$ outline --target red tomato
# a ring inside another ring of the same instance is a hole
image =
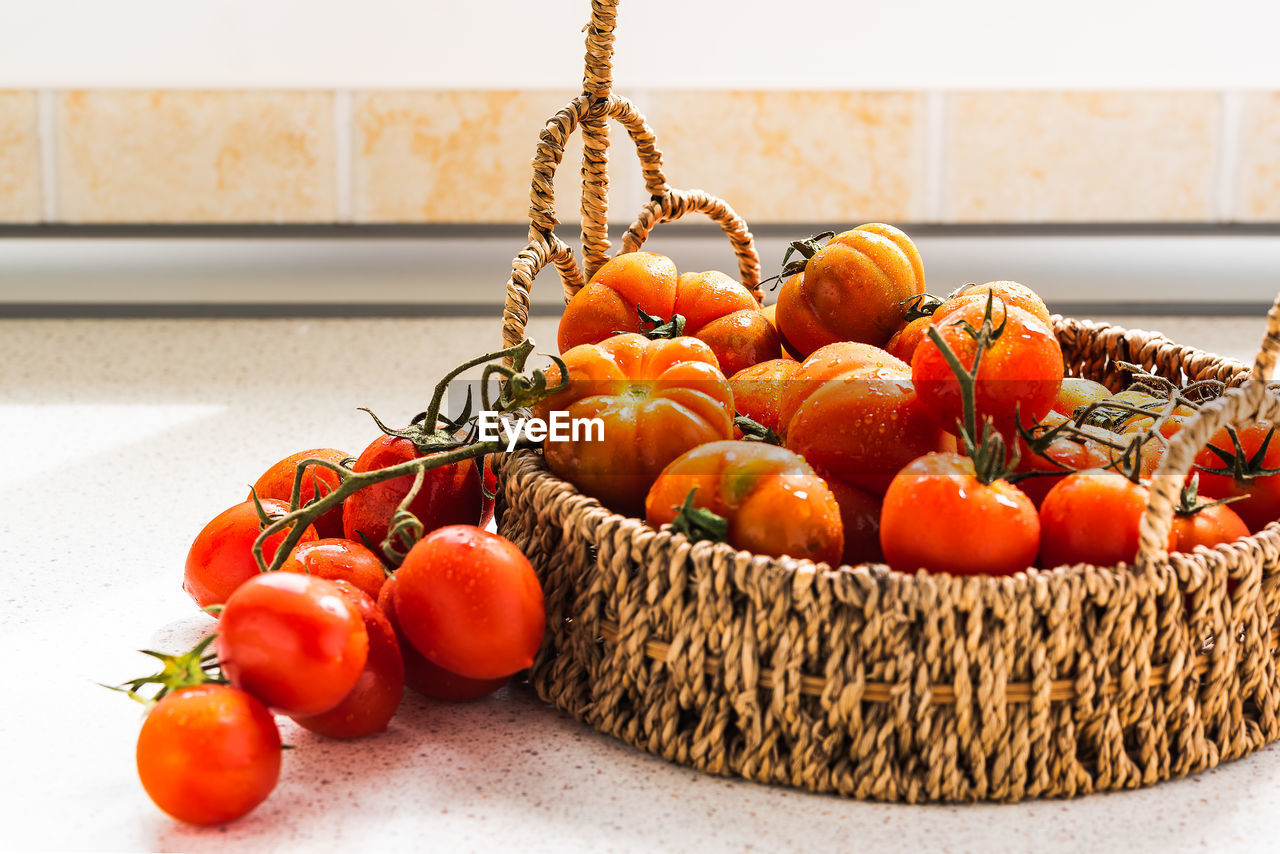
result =
[[[899,328],[890,339],[884,348],[887,352],[909,365],[916,349],[926,337],[927,330],[932,321],[932,317],[917,317]]]
[[[1044,301],[1030,288],[1020,283],[1012,281],[994,281],[981,284],[970,284],[953,293],[939,308],[938,312],[948,311],[954,304],[962,300],[977,298],[984,306],[989,295],[1009,306],[1014,306],[1029,312],[1052,330],[1052,318]]]
[[[355,687],[368,658],[369,637],[360,614],[333,582],[307,574],[277,573],[261,574],[242,585],[228,600],[222,613],[216,642],[221,669],[232,684],[254,695],[278,712],[292,716],[312,716],[332,709]]]
[[[1063,434],[1051,441],[1040,453],[1033,452],[1024,440],[1018,439],[1020,453],[1016,471],[1021,472],[1035,472],[1032,476],[1021,479],[1017,484],[1038,508],[1050,490],[1068,475],[1076,471],[1105,467],[1110,463],[1115,451],[1096,441],[1075,439]],[[1119,444],[1124,441],[1116,434],[1109,434],[1097,427],[1097,433]]]
[[[252,552],[252,545],[261,532],[261,524],[253,501],[246,501],[229,508],[209,522],[193,542],[186,560],[183,588],[201,608],[222,604],[244,581],[261,574]],[[287,502],[266,499],[261,501],[264,510],[273,518],[284,515],[289,510]],[[287,534],[287,529],[264,542],[263,555],[268,564],[273,560],[277,547]],[[298,545],[318,539],[314,527],[307,527]]]
[[[395,605],[398,622],[415,648],[431,661],[448,670],[473,679],[493,679],[508,676],[531,666],[545,632],[545,613],[542,589],[529,561],[510,541],[475,527],[460,525],[442,528],[424,537],[410,551],[396,575]]]
[[[1015,412],[1019,413],[1023,425],[1029,427],[1041,420],[1050,409],[1063,381],[1064,367],[1061,349],[1051,329],[1025,310],[995,303],[992,308],[994,326],[1005,324],[1003,332],[982,356],[974,391],[978,434],[985,417],[990,416],[1007,438],[1014,435]],[[912,376],[920,401],[939,425],[954,432],[963,415],[960,383],[939,347],[928,337],[916,348],[912,363]],[[965,330],[964,322],[978,329],[983,323],[987,303],[970,297],[935,315],[933,327],[966,369],[971,369],[978,355],[977,341]]]
[[[384,585],[377,605],[387,617],[397,636],[403,661],[406,686],[418,693],[433,699],[452,702],[462,702],[474,700],[490,695],[508,683],[511,677],[501,677],[493,679],[470,679],[448,671],[425,658],[407,639],[397,621],[394,602],[397,578],[393,575]]]
[[[1042,530],[1041,543],[1041,563],[1046,568],[1083,563],[1107,566],[1135,561],[1139,544],[1139,524],[1148,504],[1148,489],[1113,471],[1088,470],[1069,475],[1049,491],[1040,508]],[[1176,533],[1170,530],[1168,548],[1172,551],[1176,544]]]
[[[844,536],[842,563],[852,566],[868,563],[878,563],[884,560],[879,536],[882,504],[881,498],[867,491],[850,486],[829,475],[825,480],[838,505]]]
[[[1230,542],[1250,534],[1249,528],[1237,513],[1228,504],[1217,504],[1202,508],[1188,515],[1179,514],[1175,516],[1173,527],[1176,543],[1176,552],[1191,553],[1196,547],[1201,545],[1211,548],[1217,545]]]
[[[338,464],[352,456],[342,451],[329,448],[322,448],[295,453],[271,466],[254,484],[254,490],[259,498],[270,498],[288,503],[292,495],[292,489],[298,465],[305,460],[315,458]],[[332,470],[321,466],[308,466],[304,475],[299,496],[300,506],[309,503],[315,496],[316,483],[320,486],[322,496],[326,495],[339,485],[339,475]],[[343,533],[342,508],[339,504],[321,516],[313,523],[318,535],[327,538],[341,537]]]
[[[1250,474],[1247,466],[1242,477],[1200,472],[1200,487],[1205,494],[1221,497],[1247,496],[1231,505],[1232,510],[1255,532],[1280,518],[1280,475]],[[1227,429],[1223,428],[1215,434],[1194,459],[1195,466],[1205,469],[1232,469],[1232,465],[1209,448],[1219,448],[1229,459],[1235,455],[1235,446]],[[1246,459],[1257,457],[1274,425],[1267,421],[1259,421],[1254,424],[1236,431]],[[1280,469],[1280,436],[1273,436],[1258,462],[1263,469]]]
[[[474,524],[481,520],[483,498],[480,469],[474,460],[468,460],[427,470],[420,490],[409,508],[428,531],[451,524]],[[366,487],[346,498],[343,504],[344,535],[346,539],[365,542],[377,551],[385,539],[395,510],[412,488],[415,476],[406,475]],[[352,466],[354,472],[364,472],[396,465],[423,456],[410,440],[383,434],[368,446]]]
[[[156,805],[174,818],[198,825],[224,824],[246,814],[267,798],[278,782],[281,764],[281,740],[274,719],[261,702],[245,692],[227,685],[203,684],[171,692],[152,708],[140,731],[135,754],[141,784]]]
[[[376,598],[387,577],[384,565],[375,553],[360,543],[344,539],[322,539],[300,544],[282,563],[280,571],[303,573],[335,581],[342,580],[349,582],[372,598]]]
[[[910,463],[893,479],[885,495],[880,525],[880,537],[886,561],[895,571],[914,572],[920,569],[957,575],[1009,575],[1032,566],[1040,542],[1040,523],[1031,500],[1015,486],[1001,479],[984,485],[976,478],[973,460],[955,453],[930,453]]]
[[[388,618],[367,594],[347,581],[335,580],[334,584],[357,611],[362,619],[369,639],[369,648],[365,666],[354,687],[337,706],[318,715],[294,717],[295,721],[304,728],[331,738],[350,739],[385,731],[401,702],[405,680],[405,670],[396,634]]]

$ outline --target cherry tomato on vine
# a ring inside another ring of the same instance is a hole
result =
[[[453,702],[463,702],[475,700],[492,694],[510,681],[510,677],[501,677],[493,679],[471,679],[451,672],[431,662],[410,643],[400,627],[396,616],[394,600],[396,587],[396,577],[392,576],[384,585],[379,597],[378,606],[386,616],[397,636],[403,661],[405,685],[416,692],[432,699]]]
[[[216,645],[222,670],[231,683],[255,695],[275,711],[292,716],[313,716],[334,708],[355,687],[368,658],[369,637],[360,614],[333,582],[311,575],[275,572],[257,575],[228,598],[220,619]]]
[[[143,787],[156,805],[178,820],[200,825],[223,824],[245,815],[267,798],[277,784],[281,766],[282,743],[273,716],[261,702],[238,688],[217,684],[203,684],[174,691],[159,701],[148,714],[139,733],[136,751],[137,770]]]
[[[1173,528],[1176,541],[1175,552],[1191,553],[1196,547],[1202,545],[1209,548],[1250,535],[1250,529],[1229,504],[1212,504],[1188,514],[1179,513],[1174,518]]]
[[[368,654],[364,668],[350,692],[332,709],[313,716],[295,716],[294,720],[304,728],[331,738],[350,739],[385,731],[401,702],[405,680],[405,670],[396,634],[388,618],[367,594],[347,581],[335,580],[334,584],[361,616],[369,639]]]
[[[360,543],[345,539],[327,538],[299,544],[280,566],[280,571],[303,573],[335,581],[342,580],[349,582],[372,598],[376,598],[387,577],[384,565],[376,554]]]
[[[1052,405],[1051,410],[1069,418],[1080,408],[1109,397],[1113,394],[1106,386],[1094,381],[1077,377],[1065,377]]]
[[[253,501],[245,501],[228,509],[210,521],[197,536],[190,549],[186,560],[183,588],[201,608],[222,604],[244,582],[261,573],[252,552],[252,545],[261,532],[262,524]],[[269,517],[279,517],[290,511],[287,502],[264,499],[260,502]],[[288,534],[287,529],[265,541],[263,551],[264,559],[270,564],[280,543]],[[302,535],[298,545],[318,539],[314,527],[309,526]]]
[[[427,535],[410,550],[396,575],[395,609],[399,625],[414,647],[431,661],[448,670],[473,679],[498,679],[530,667],[545,632],[545,609],[541,587],[529,561],[509,540],[472,526],[458,525],[442,528]]]
[[[453,524],[474,524],[482,519],[482,475],[475,459],[463,461],[426,470],[420,490],[408,509],[423,525],[426,531]],[[387,535],[392,518],[399,505],[411,490],[415,479],[412,474],[367,486],[347,497],[343,503],[344,537],[365,544],[378,551]],[[384,434],[370,444],[351,467],[354,472],[365,472],[388,467],[424,456],[410,439]]]
[[[308,459],[322,459],[335,464],[340,464],[351,455],[337,449],[323,448],[295,453],[272,465],[254,484],[254,490],[259,498],[269,498],[288,503],[291,497],[295,476],[299,464]],[[318,484],[321,496],[328,494],[339,485],[339,475],[331,469],[317,465],[307,467],[300,487],[299,506],[305,505],[314,499]],[[343,533],[342,508],[340,504],[319,517],[313,524],[319,536],[326,538],[341,537]]]
[[[894,478],[885,494],[880,524],[880,537],[886,561],[893,570],[912,573],[920,569],[957,575],[1009,575],[1032,566],[1040,543],[1040,522],[1031,500],[1015,486],[999,478],[985,484],[977,478],[973,460],[956,453],[930,453],[910,463]]]
[[[1238,450],[1228,428],[1220,429],[1197,454],[1193,462],[1200,471],[1200,485],[1204,493],[1218,497],[1244,496],[1241,500],[1231,503],[1231,509],[1255,532],[1280,518],[1280,474],[1273,473],[1280,468],[1280,436],[1271,434],[1275,425],[1267,421],[1259,421],[1247,427],[1233,429],[1240,444]]]

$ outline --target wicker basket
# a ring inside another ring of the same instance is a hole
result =
[[[501,464],[498,527],[526,553],[541,577],[546,596],[549,632],[530,675],[540,697],[610,735],[664,758],[718,774],[887,801],[1013,800],[1136,787],[1192,773],[1249,753],[1280,736],[1280,690],[1271,634],[1280,610],[1280,525],[1224,547],[1171,556],[1163,549],[1181,479],[1197,449],[1222,425],[1280,416],[1280,400],[1264,384],[1280,344],[1280,309],[1274,308],[1255,368],[1178,345],[1158,334],[1054,317],[1070,372],[1119,388],[1126,378],[1116,361],[1136,362],[1171,380],[1218,378],[1233,387],[1178,433],[1155,479],[1136,566],[1077,566],[997,578],[894,573],[881,564],[839,568],[754,555],[721,544],[697,543],[616,514],[548,472],[539,453],[511,454]],[[584,92],[548,121],[535,156],[529,244],[514,259],[502,328],[506,345],[523,339],[532,279],[549,262],[559,269],[567,301],[607,258],[607,118],[623,124],[638,150],[651,200],[624,236],[622,251],[638,250],[654,225],[699,210],[723,225],[739,258],[741,279],[758,295],[759,266],[747,226],[725,203],[705,193],[667,187],[652,132],[630,102],[610,92],[610,61],[617,0],[593,0]],[[585,138],[582,205],[584,270],[556,235],[552,180],[568,136],[580,126]]]

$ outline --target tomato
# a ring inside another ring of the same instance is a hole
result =
[[[1134,562],[1139,544],[1139,524],[1148,504],[1148,489],[1113,471],[1088,470],[1069,475],[1048,492],[1040,508],[1041,526],[1041,563],[1047,569],[1084,562],[1102,566]],[[1175,532],[1170,530],[1168,547],[1171,551],[1177,545]]]
[[[949,310],[957,303],[963,300],[976,300],[984,307],[989,295],[1005,305],[1019,308],[1033,315],[1049,328],[1053,328],[1052,316],[1043,300],[1030,288],[1020,283],[1011,281],[994,281],[981,284],[970,284],[956,291],[939,308],[935,314]]]
[[[1189,514],[1180,513],[1174,517],[1173,528],[1176,544],[1174,551],[1190,553],[1198,546],[1202,545],[1209,548],[1250,535],[1250,529],[1237,513],[1227,504],[1212,504]]]
[[[1273,436],[1268,443],[1267,438],[1274,426],[1272,422],[1261,420],[1249,426],[1235,429],[1243,452],[1238,477],[1234,472],[1233,463],[1224,461],[1223,454],[1229,461],[1237,455],[1235,445],[1227,428],[1219,429],[1194,459],[1194,465],[1200,469],[1200,488],[1205,494],[1221,497],[1246,496],[1230,506],[1254,533],[1280,517],[1280,475],[1264,473],[1280,467],[1280,436]],[[1232,474],[1214,474],[1206,469],[1228,470]],[[1213,452],[1212,448],[1220,449],[1221,454]],[[1256,459],[1256,465],[1249,464]]]
[[[220,621],[216,644],[221,669],[232,684],[252,694],[278,712],[292,716],[313,716],[332,709],[354,688],[366,664],[370,640],[359,612],[332,581],[309,575],[277,572],[262,574],[246,582],[227,600]]]
[[[674,459],[657,478],[646,498],[646,520],[654,529],[676,520],[692,491],[692,506],[709,510],[727,521],[727,542],[736,548],[777,557],[784,556],[838,565],[843,551],[843,537],[839,506],[831,491],[802,458],[783,448],[758,442],[722,441],[704,444]]]
[[[1106,386],[1091,380],[1075,377],[1065,377],[1051,407],[1051,410],[1069,418],[1073,417],[1077,410],[1090,404],[1109,397],[1113,394]]]
[[[777,332],[749,291],[738,282],[717,270],[699,273],[686,273],[679,276],[674,312],[686,318],[685,334],[694,336],[707,343],[715,354],[722,373],[729,376],[749,366],[781,357],[781,347]],[[617,328],[629,330],[634,327],[628,325]]]
[[[1124,438],[1098,428],[1081,428],[1095,438],[1081,438],[1060,434],[1039,451],[1033,450],[1023,438],[1018,438],[1019,458],[1016,468],[1018,473],[1033,472],[1032,476],[1019,479],[1016,484],[1039,508],[1050,489],[1068,475],[1076,471],[1106,467],[1115,457],[1115,451],[1103,442],[1124,443]]]
[[[329,448],[321,448],[295,453],[271,466],[255,483],[253,488],[259,498],[269,498],[289,503],[291,496],[298,464],[308,459],[322,459],[338,465],[351,456],[343,451]],[[326,495],[338,486],[340,482],[338,474],[332,470],[318,465],[308,466],[301,485],[299,498],[300,506],[308,503],[315,497],[317,483],[320,488],[321,496]],[[329,538],[343,536],[342,509],[339,504],[321,516],[313,523],[319,537]]]
[[[732,438],[734,411],[732,391],[716,365],[715,357],[706,343],[690,337],[651,341],[638,334],[623,334],[598,344],[577,346],[562,356],[571,376],[567,389],[535,405],[533,415],[547,420],[552,411],[567,411],[569,419],[600,419],[603,423],[603,437],[585,431],[574,441],[545,441],[544,452],[549,469],[617,512],[632,516],[641,514],[646,493],[662,469],[680,454],[704,442]],[[548,371],[549,382],[559,383],[559,371],[554,367]]]
[[[792,349],[788,347],[777,328],[776,313],[776,303],[765,306],[761,309],[761,313],[775,330],[779,337],[781,353],[781,358],[793,361],[799,361],[796,354]]]
[[[1061,348],[1050,328],[1025,310],[996,303],[992,306],[993,326],[1005,328],[982,356],[975,385],[975,399],[978,433],[985,418],[990,416],[1007,439],[1015,435],[1015,412],[1027,428],[1040,420],[1051,408],[1065,375]],[[911,375],[921,402],[939,425],[954,431],[963,420],[961,385],[940,348],[928,338],[914,352]],[[978,341],[964,328],[966,323],[976,329],[982,327],[987,304],[979,301],[962,302],[950,310],[935,314],[933,327],[966,370],[971,369],[978,355]]]
[[[399,625],[395,610],[396,577],[392,576],[384,585],[379,597],[378,606],[386,616],[397,637],[403,662],[405,685],[416,692],[432,699],[453,702],[464,702],[478,699],[492,694],[510,681],[509,675],[492,679],[470,679],[448,671],[425,658],[408,640]]]
[[[893,480],[885,494],[880,524],[880,537],[886,561],[895,571],[914,572],[919,569],[956,575],[1009,575],[1032,566],[1040,543],[1040,523],[1031,500],[1015,486],[1000,478],[984,485],[976,476],[973,460],[955,453],[931,453],[910,463]]]
[[[511,541],[473,526],[448,526],[427,535],[410,550],[396,576],[395,609],[399,625],[414,647],[428,659],[446,669],[471,679],[498,679],[530,667],[545,632],[545,608],[540,583],[527,559]]]
[[[494,467],[496,463],[495,455],[491,454],[486,456],[482,472],[483,484],[481,517],[477,523],[479,527],[486,527],[493,521],[495,510],[495,498],[488,497],[496,494],[498,482]]]
[[[372,597],[376,597],[387,577],[384,565],[376,554],[361,544],[350,540],[327,538],[300,544],[279,567],[281,571],[304,573],[331,580],[345,580]]]
[[[345,580],[335,580],[334,584],[359,614],[368,637],[368,653],[364,667],[351,691],[332,709],[313,716],[297,716],[293,719],[303,728],[331,738],[350,739],[385,731],[401,702],[405,680],[405,668],[396,634],[389,620],[368,594]]]
[[[639,310],[668,321],[674,313],[678,276],[676,265],[667,256],[646,252],[623,253],[606,262],[566,306],[559,325],[558,342],[561,354],[581,344],[599,343],[620,331],[641,331]]]
[[[473,459],[427,470],[420,490],[408,509],[423,525],[426,531],[452,524],[474,524],[481,520],[483,499],[481,470]],[[379,549],[386,538],[391,520],[397,508],[413,487],[414,475],[406,475],[364,487],[346,498],[343,503],[344,537]],[[389,467],[424,456],[409,439],[384,434],[371,443],[352,466],[354,472],[363,472]]]
[[[881,496],[894,475],[910,461],[931,451],[955,449],[953,441],[920,406],[905,364],[883,351],[866,344],[844,342],[826,346],[812,353],[789,379],[779,418],[786,447],[802,456],[820,476],[838,479],[853,487]]]
[[[222,604],[243,582],[260,574],[260,570],[252,552],[252,546],[263,528],[253,501],[245,501],[226,510],[210,521],[196,537],[186,557],[183,588],[201,608]],[[287,502],[265,499],[260,502],[270,518],[278,518],[290,511]],[[287,529],[265,541],[263,549],[264,559],[270,564],[280,543],[289,534]],[[300,537],[299,545],[317,539],[315,528],[309,526]]]
[[[788,347],[805,356],[826,345],[842,341],[855,341],[883,347],[903,322],[909,297],[925,292],[924,274],[918,251],[906,235],[894,227],[881,224],[866,224],[836,236],[809,258],[802,272],[785,281],[779,293],[776,314],[779,331]]]
[[[279,780],[282,750],[279,732],[271,713],[256,698],[231,686],[209,683],[179,689],[162,698],[149,712],[140,731],[135,755],[140,782],[156,806],[175,818],[197,825],[224,824],[247,814],[270,795]]]
[[[844,538],[844,547],[841,563],[852,566],[868,563],[881,563],[884,558],[879,536],[882,501],[880,497],[870,492],[850,486],[837,478],[828,475],[824,480],[836,499],[839,510]]]
[[[887,352],[906,363],[909,364],[917,347],[926,337],[927,331],[932,321],[932,317],[917,317],[904,325],[897,330],[884,347]]]
[[[774,359],[746,368],[730,377],[729,381],[737,413],[748,417],[776,433],[780,431],[779,419],[781,406],[790,378],[799,367],[799,363],[789,359]]]

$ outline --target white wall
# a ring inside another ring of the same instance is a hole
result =
[[[1280,88],[1280,3],[1257,0],[878,0],[783,2],[760,0],[626,0],[621,5],[616,79],[623,88],[673,87],[1032,88]],[[140,87],[217,88],[577,87],[589,0],[110,0],[0,0],[0,88]]]

